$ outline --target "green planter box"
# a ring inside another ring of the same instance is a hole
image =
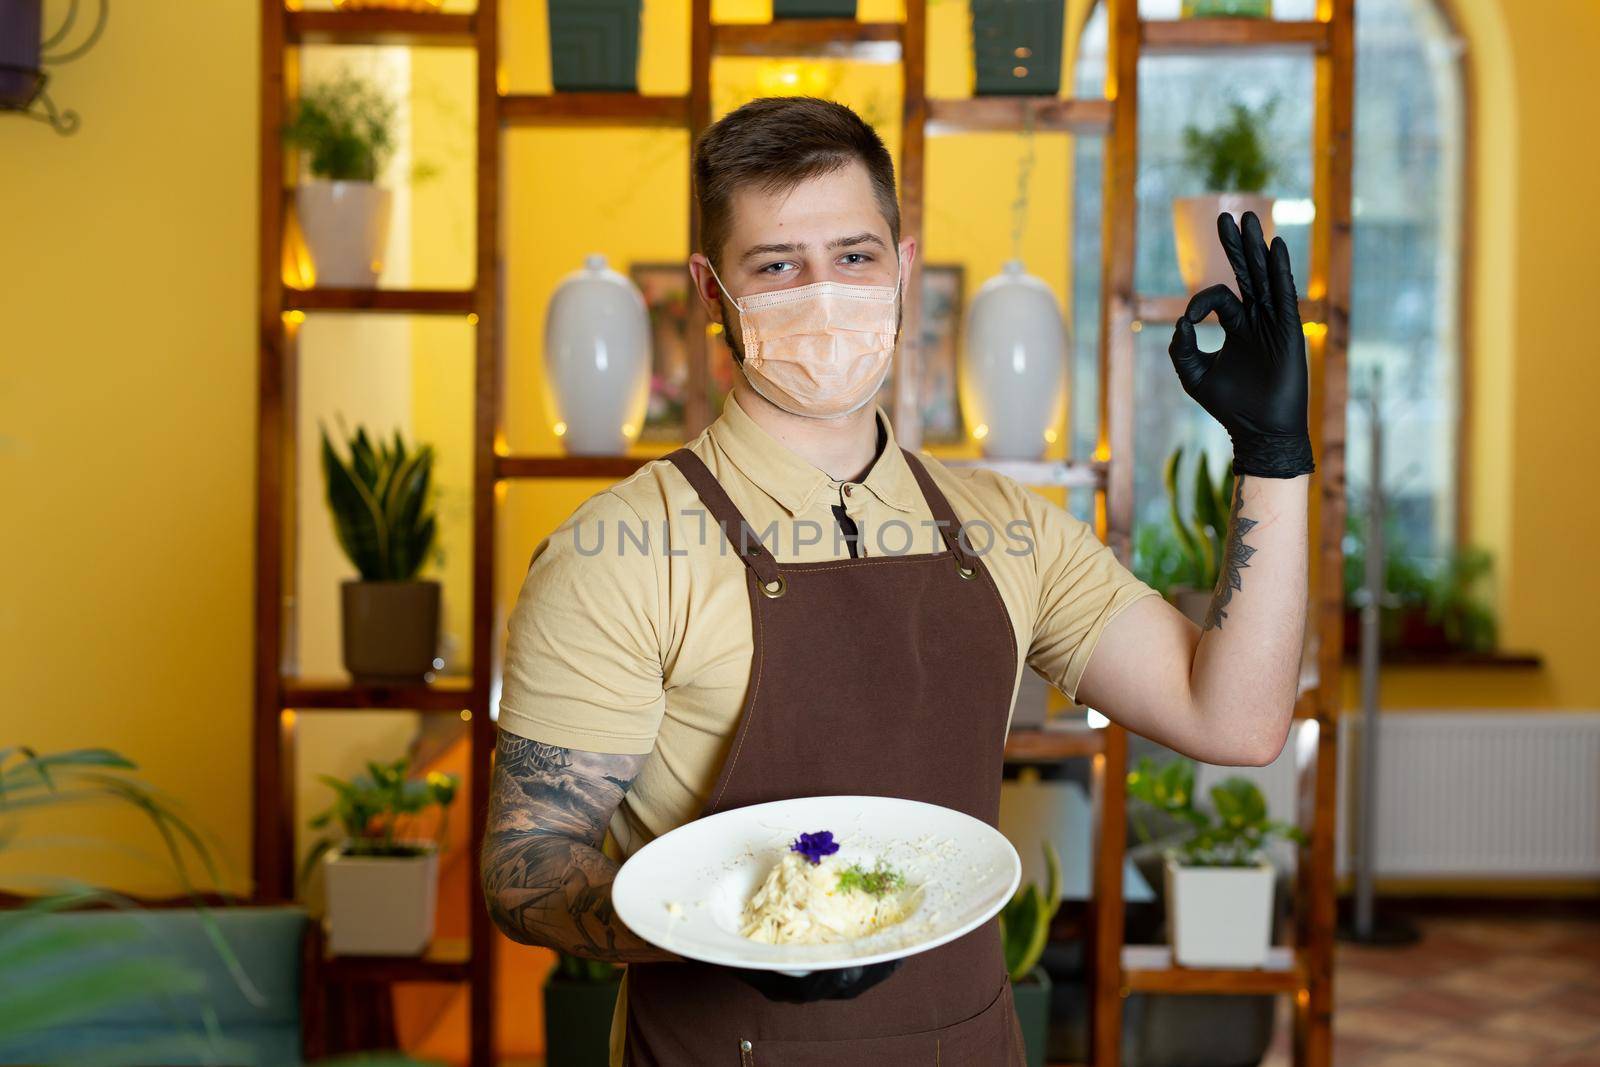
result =
[[[1042,966],[1035,966],[1023,980],[1012,984],[1016,1013],[1026,1046],[1028,1067],[1044,1067],[1049,1036],[1051,985],[1048,975]]]
[[[620,978],[610,982],[575,981],[552,974],[544,986],[544,1000],[546,1035],[546,1067],[608,1067],[610,1027],[620,985]]]
[[[636,92],[642,0],[548,0],[549,31],[553,85],[557,92],[607,91]]]
[[[1272,17],[1271,0],[1184,0],[1181,13],[1183,17],[1250,17],[1267,19]]]
[[[773,0],[773,18],[816,18],[835,17],[856,18],[857,0]]]
[[[970,0],[976,95],[1055,95],[1060,90],[1065,0]]]

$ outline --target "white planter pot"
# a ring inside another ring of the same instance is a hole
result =
[[[337,955],[418,956],[425,951],[433,935],[437,892],[437,853],[431,850],[424,855],[413,857],[382,857],[348,856],[336,849],[325,858],[324,867],[330,950]]]
[[[1217,219],[1224,212],[1230,213],[1239,224],[1245,211],[1253,211],[1260,221],[1265,239],[1269,245],[1275,234],[1272,216],[1274,198],[1255,194],[1219,193],[1192,197],[1174,198],[1173,205],[1176,245],[1180,272],[1190,294],[1216,284],[1225,284],[1237,291],[1236,278],[1218,238]]]
[[[1274,868],[1264,860],[1254,867],[1185,867],[1169,855],[1165,861],[1166,892],[1170,937],[1175,963],[1187,967],[1248,968],[1264,966],[1270,945],[1273,912]]]
[[[640,430],[648,400],[652,357],[649,317],[644,297],[631,280],[608,268],[604,255],[586,256],[584,268],[565,277],[550,299],[545,328],[545,364],[559,419],[566,425],[562,441],[568,453],[579,455],[622,454]]]
[[[961,385],[973,432],[984,427],[980,440],[984,454],[990,458],[1028,460],[1041,458],[1047,445],[1045,434],[1063,418],[1066,403],[1065,366],[1069,336],[1054,293],[1041,279],[1026,273],[1021,262],[1012,260],[978,290],[967,315],[964,348],[959,366]]]
[[[320,287],[375,288],[386,252],[393,196],[391,191],[371,182],[310,180],[299,185],[296,191],[297,214],[315,270],[315,284]]]

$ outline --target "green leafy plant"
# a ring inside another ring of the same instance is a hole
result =
[[[1031,882],[1019,890],[1000,912],[999,918],[1005,965],[1012,982],[1023,980],[1039,962],[1048,939],[1050,924],[1060,905],[1060,867],[1059,858],[1052,844],[1045,840],[1042,847],[1046,863],[1047,879],[1044,889]]]
[[[335,804],[309,820],[312,829],[325,829],[337,821],[343,834],[325,836],[316,842],[302,866],[301,877],[306,878],[323,855],[337,846],[348,856],[405,857],[421,855],[442,846],[446,810],[454,799],[459,785],[456,776],[433,771],[422,778],[409,778],[409,756],[387,763],[368,761],[365,773],[347,781],[325,774],[319,779],[335,791]],[[432,839],[402,838],[399,831],[412,818],[436,806],[440,809],[436,830]]]
[[[1498,644],[1498,624],[1488,584],[1493,574],[1493,555],[1486,550],[1475,546],[1456,547],[1436,559],[1409,552],[1392,518],[1385,523],[1385,544],[1397,550],[1385,553],[1383,619],[1384,643],[1393,646],[1399,643],[1398,614],[1407,611],[1420,611],[1427,620],[1441,628],[1450,647],[1473,651],[1492,651]],[[1365,602],[1366,531],[1353,506],[1347,515],[1343,551],[1345,601],[1348,609],[1356,609]]]
[[[347,440],[348,463],[334,449],[325,426],[321,426],[322,454],[327,503],[331,511],[339,544],[365,581],[412,580],[434,550],[437,526],[430,499],[433,450],[428,444],[409,452],[397,428],[392,443],[379,442],[375,447],[363,427]]]
[[[97,905],[137,911],[138,903],[121,894],[72,879],[41,878],[47,891],[0,915],[0,1059],[9,1040],[70,1027],[122,1005],[155,997],[191,995],[201,989],[202,975],[194,968],[153,952],[137,938],[137,926],[80,928],[41,920],[60,912]],[[25,746],[0,748],[0,854],[18,852],[29,846],[89,845],[148,856],[121,843],[90,837],[29,839],[23,833],[27,819],[61,810],[105,804],[130,806],[147,818],[161,839],[166,861],[199,913],[208,938],[246,999],[262,1004],[262,995],[250,980],[196,891],[189,873],[190,861],[198,861],[215,885],[222,880],[208,842],[163,794],[134,775],[136,765],[112,750],[90,747],[43,754]],[[240,1046],[217,1033],[215,1018],[197,1018],[192,1033],[147,1040],[106,1063],[171,1061],[205,1055],[210,1063],[239,1057]],[[104,953],[107,936],[131,942],[113,954]]]
[[[551,976],[566,981],[601,984],[616,981],[621,968],[611,962],[558,953],[557,964]]]
[[[1147,755],[1127,774],[1127,794],[1137,807],[1156,812],[1176,823],[1178,829],[1163,838],[1155,838],[1146,828],[1137,809],[1133,813],[1133,824],[1142,841],[1169,847],[1183,865],[1214,867],[1252,866],[1259,862],[1262,849],[1276,836],[1305,844],[1305,834],[1296,826],[1270,819],[1263,794],[1253,781],[1242,776],[1232,776],[1213,786],[1210,792],[1210,811],[1196,806],[1193,762],[1180,757],[1160,766]]]
[[[1163,475],[1167,494],[1170,526],[1194,588],[1213,589],[1218,581],[1233,498],[1234,478],[1230,465],[1226,466],[1220,478],[1213,481],[1206,453],[1200,451],[1188,485],[1180,484],[1180,471],[1184,449],[1180,445],[1168,456]],[[1190,514],[1186,518],[1180,503],[1185,499],[1190,500]]]
[[[375,181],[394,149],[395,102],[376,85],[345,68],[333,77],[305,87],[289,122],[282,128],[285,140],[308,154],[310,172],[316,177],[331,180]]]
[[[1186,555],[1173,530],[1169,521],[1146,521],[1136,524],[1133,537],[1131,569],[1135,575],[1163,595],[1169,594],[1175,587],[1197,587],[1193,559]]]
[[[1261,193],[1275,175],[1277,168],[1268,151],[1263,131],[1276,107],[1275,99],[1254,110],[1237,101],[1230,104],[1228,119],[1208,130],[1192,125],[1186,126],[1183,132],[1186,166],[1204,175],[1205,189],[1214,192]]]

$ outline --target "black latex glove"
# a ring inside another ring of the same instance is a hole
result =
[[[790,1003],[801,1003],[830,999],[850,999],[884,980],[898,968],[901,961],[898,959],[869,965],[816,971],[801,977],[788,976],[776,972],[733,968],[735,975],[760,992],[769,1000]]]
[[[1238,297],[1225,285],[1215,285],[1195,295],[1177,324],[1168,350],[1184,390],[1228,431],[1234,445],[1233,473],[1283,479],[1315,472],[1308,428],[1308,375],[1305,344],[1288,252],[1281,237],[1274,238],[1269,251],[1257,215],[1245,211],[1242,232],[1227,212],[1218,217],[1219,236],[1240,286]],[[1223,348],[1214,354],[1199,350],[1194,326],[1214,311],[1225,333]]]

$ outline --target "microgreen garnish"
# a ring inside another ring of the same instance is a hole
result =
[[[813,833],[802,832],[790,846],[790,850],[802,854],[811,864],[819,864],[822,857],[836,853],[840,846],[834,841],[832,832],[824,830]]]
[[[869,870],[858,864],[853,864],[841,871],[837,883],[840,890],[857,890],[873,896],[882,896],[902,888],[905,883],[904,876],[887,865],[880,859],[875,867]]]

